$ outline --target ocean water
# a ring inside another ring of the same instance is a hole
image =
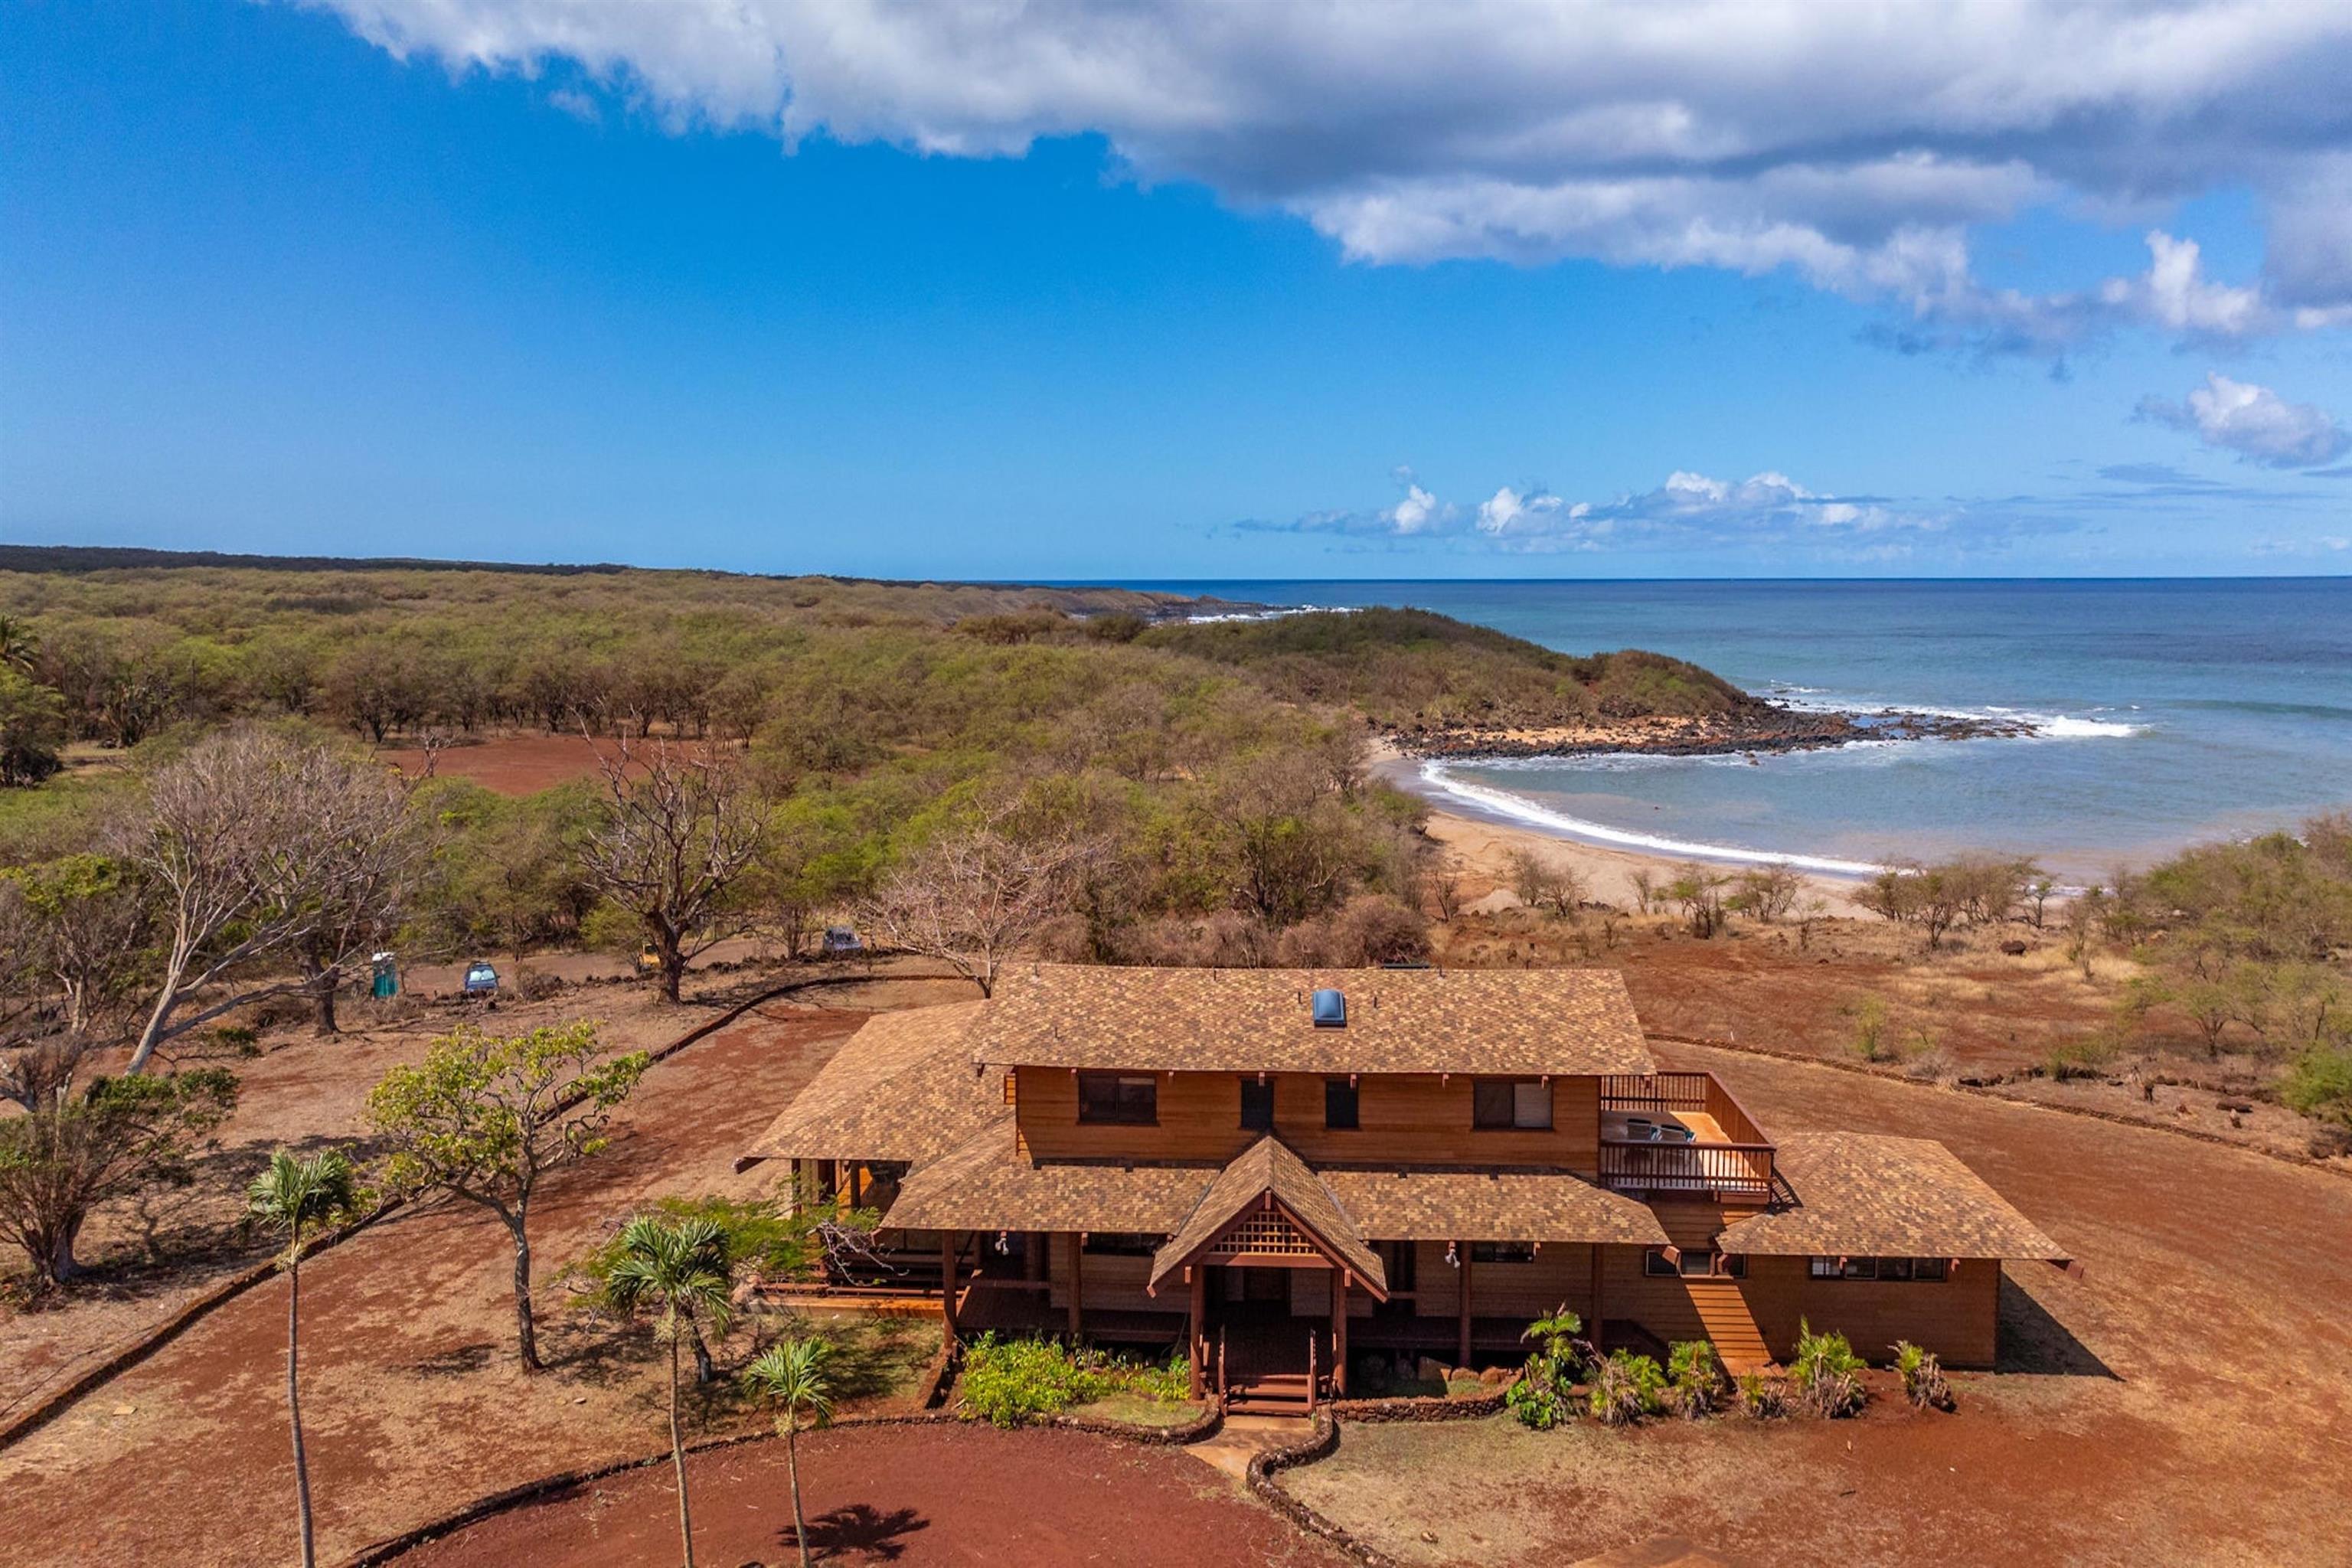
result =
[[[1977,848],[2033,854],[2053,871],[2079,879],[2155,858],[2189,842],[2291,826],[2317,812],[2352,808],[2352,578],[2298,579],[1850,582],[1235,582],[1154,584],[1285,605],[1419,605],[1574,653],[1635,646],[1691,659],[1751,690],[1789,702],[1835,708],[1900,707],[2032,719],[2033,738],[1874,742],[1811,752],[1747,758],[1580,757],[1423,766],[1420,784],[1455,808],[1528,822],[1570,837],[1729,860],[1763,856],[1853,874],[1886,862]]]

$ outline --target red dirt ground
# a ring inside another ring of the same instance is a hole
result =
[[[1915,1415],[1886,1397],[1860,1423],[1654,1425],[1625,1437],[1582,1424],[1558,1434],[1526,1434],[1502,1420],[1465,1428],[1349,1428],[1337,1458],[1291,1474],[1293,1491],[1410,1563],[1549,1564],[1671,1532],[1750,1563],[1969,1562],[2124,1563],[2339,1564],[2352,1561],[2352,1444],[2351,1180],[2236,1150],[2023,1105],[1711,1048],[1660,1046],[1664,1066],[1715,1070],[1769,1131],[1853,1128],[1939,1139],[2086,1265],[2088,1279],[2073,1281],[2039,1264],[2011,1266],[2003,1292],[2004,1372],[1958,1377],[1958,1415]]]
[[[1230,1479],[1181,1452],[1128,1445],[1079,1433],[961,1426],[843,1429],[803,1437],[801,1468],[813,1556],[828,1564],[1118,1564],[1125,1568],[1221,1568],[1224,1565],[1337,1565],[1345,1560],[1249,1500]],[[404,1568],[497,1568],[527,1561],[540,1568],[614,1568],[676,1563],[678,1542],[672,1470],[667,1464],[642,1468],[494,1518],[400,1559]],[[773,1442],[698,1456],[688,1464],[698,1561],[729,1565],[795,1563],[783,1447]]]
[[[633,1457],[662,1443],[659,1384],[642,1334],[616,1340],[566,1315],[553,1273],[620,1211],[646,1195],[679,1192],[750,1193],[770,1183],[764,1167],[738,1176],[732,1158],[814,1072],[864,1014],[774,1005],[656,1067],[615,1121],[610,1151],[552,1179],[533,1215],[547,1374],[527,1379],[511,1369],[510,1251],[495,1220],[471,1205],[444,1205],[399,1215],[304,1268],[304,1399],[323,1561],[415,1526],[475,1496],[553,1471]],[[291,1555],[291,1478],[282,1394],[285,1287],[274,1282],[242,1297],[0,1457],[0,1563],[245,1563]],[[884,982],[873,1000],[912,1002],[920,984]]]
[[[468,780],[496,793],[512,796],[527,795],[597,772],[599,754],[609,754],[614,744],[599,740],[593,750],[590,742],[578,734],[524,733],[491,737],[471,744],[452,745],[438,753],[434,776]],[[379,760],[396,765],[411,777],[421,776],[426,762],[425,752],[413,748],[388,748],[376,752]]]

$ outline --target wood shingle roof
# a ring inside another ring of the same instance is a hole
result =
[[[1369,1247],[1348,1212],[1308,1166],[1280,1140],[1268,1133],[1237,1156],[1207,1184],[1191,1215],[1155,1257],[1150,1283],[1154,1289],[1171,1273],[1212,1243],[1253,1205],[1270,1197],[1383,1300],[1386,1295],[1386,1277],[1379,1258]]]
[[[877,1014],[852,1035],[745,1153],[748,1159],[787,1158],[918,1162],[937,1157],[992,1121],[1005,1120],[1001,1073],[978,1074],[966,1044],[969,1029],[985,1004],[972,1001]]]
[[[1664,1246],[1668,1238],[1649,1205],[1567,1172],[1486,1172],[1415,1169],[1323,1169],[1317,1171],[1322,1184],[1344,1207],[1363,1235],[1383,1240],[1545,1241]]]
[[[1775,1166],[1796,1200],[1740,1221],[1724,1230],[1719,1244],[1725,1252],[1753,1255],[1906,1256],[2067,1261],[2068,1255],[1938,1142],[1849,1131],[1790,1134],[1779,1143]]]
[[[1006,969],[970,1038],[974,1059],[992,1065],[1230,1072],[1637,1074],[1655,1069],[1620,974],[1600,970],[1227,970],[1024,964]],[[1312,993],[1328,987],[1346,995],[1348,1019],[1342,1027],[1316,1027],[1309,1012]]]

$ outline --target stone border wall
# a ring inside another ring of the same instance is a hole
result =
[[[1365,1424],[1439,1422],[1484,1418],[1498,1413],[1505,1407],[1507,1388],[1517,1380],[1516,1373],[1510,1381],[1479,1394],[1460,1396],[1415,1396],[1379,1399],[1344,1399],[1326,1401],[1324,1405],[1335,1417]]]

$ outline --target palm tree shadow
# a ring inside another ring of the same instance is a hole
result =
[[[897,1561],[906,1551],[905,1536],[929,1528],[929,1521],[911,1509],[900,1508],[886,1513],[866,1503],[840,1507],[808,1521],[806,1540],[814,1556],[817,1561],[833,1562],[853,1552],[857,1561],[884,1563]],[[791,1528],[778,1531],[778,1542],[788,1547],[794,1545]]]

